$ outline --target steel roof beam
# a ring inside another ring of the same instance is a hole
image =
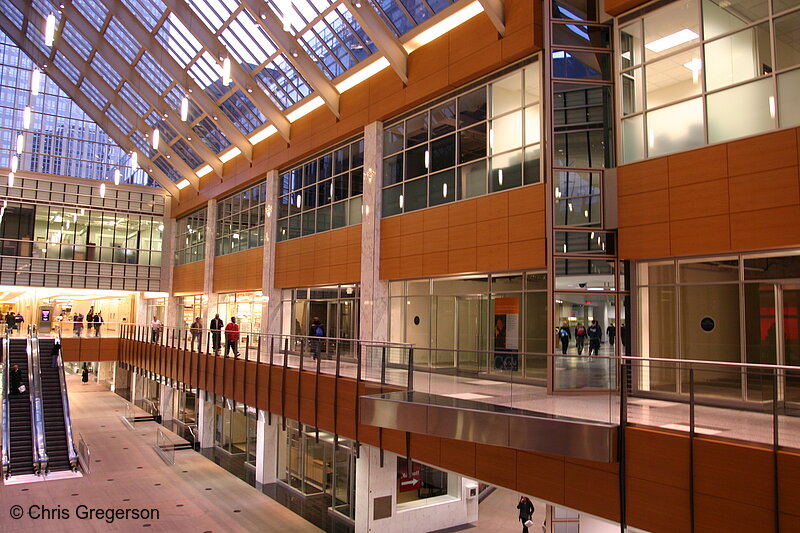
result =
[[[56,40],[51,50],[49,64],[54,68],[58,68],[52,63],[56,50],[60,51],[68,61],[75,65],[83,65],[81,79],[85,79],[95,87],[110,104],[115,106],[133,127],[152,135],[153,128],[146,123],[143,118],[137,115],[130,107],[108,83],[104,78],[86,64],[81,56],[64,38]],[[170,159],[170,164],[185,178],[194,189],[199,191],[199,179],[192,168],[164,142],[165,149],[160,151]],[[28,25],[33,25],[38,31],[43,31],[43,24],[37,24],[32,18],[26,18]],[[131,132],[123,132],[129,137]],[[11,0],[19,3],[22,0]]]
[[[335,87],[315,64],[307,52],[293,36],[283,30],[282,24],[272,10],[265,4],[260,4],[254,0],[240,0],[267,33],[286,54],[287,58],[298,70],[311,87],[324,101],[337,118],[339,117],[339,103],[340,95]],[[296,50],[297,58],[292,54],[292,50]]]
[[[367,0],[360,0],[361,7],[356,7],[352,3],[346,6],[380,51],[388,61],[390,65],[404,83],[408,84],[407,63],[408,55],[402,45],[391,32],[372,7]]]
[[[171,109],[170,105],[160,96],[155,91],[123,57],[104,35],[96,30],[81,13],[68,5],[65,9],[65,19],[68,12],[70,21],[89,41],[98,44],[105,42],[107,44],[102,51],[98,50],[115,70],[119,74],[138,91],[140,97],[152,107],[159,115],[163,117],[163,109]],[[211,166],[214,172],[221,177],[223,165],[218,156],[203,142],[199,139],[195,140],[196,136],[186,123],[172,119],[177,116],[174,112],[168,118],[164,119],[170,127],[182,136],[204,162]],[[24,0],[12,0],[18,3]]]
[[[219,57],[219,53],[224,50],[226,55],[230,54],[225,45],[208,28],[185,1],[177,0],[163,0],[166,5],[187,28],[204,48],[215,57]],[[255,91],[248,93],[259,110],[276,128],[283,138],[288,142],[290,138],[291,124],[286,116],[263,90]],[[257,85],[256,81],[244,69],[235,58],[231,58],[231,78],[241,89],[247,91],[247,89]]]
[[[485,13],[496,28],[500,36],[504,37],[506,32],[505,29],[505,25],[504,0],[479,0],[479,2],[483,8]]]
[[[25,29],[29,21],[29,13],[26,9],[23,13],[25,17],[23,26],[23,30],[19,30],[4,13],[0,12],[0,29],[9,36],[23,52],[31,58],[43,71],[49,77],[100,127],[103,122],[104,114],[80,90],[77,86],[68,79],[65,74],[49,63],[48,56],[37,48],[25,35]],[[147,173],[167,192],[178,200],[180,192],[176,185],[156,166],[147,157],[142,157],[142,163],[153,171]],[[124,150],[129,151],[137,150],[128,136],[111,123],[102,129]],[[44,65],[49,65],[45,69]]]
[[[125,21],[127,29],[140,45],[149,51],[156,60],[160,61],[160,66],[178,83],[191,90],[195,103],[212,118],[217,117],[216,123],[221,130],[248,161],[252,161],[252,144],[246,137],[230,120],[217,105],[189,75],[186,69],[182,68],[172,56],[127,7],[121,0],[105,0],[106,7],[116,16]],[[68,11],[72,13],[78,11],[73,8]],[[66,4],[67,8],[71,8],[71,4]]]

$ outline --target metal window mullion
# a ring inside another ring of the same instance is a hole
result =
[[[330,46],[326,42],[313,27],[309,29],[316,37],[318,41],[324,49],[328,51],[330,57],[332,57],[335,63],[339,64],[343,71],[346,72],[347,70],[341,62],[336,54],[332,50]],[[331,30],[336,39],[335,33]]]

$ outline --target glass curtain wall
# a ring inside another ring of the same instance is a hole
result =
[[[207,213],[207,208],[204,208],[182,218],[176,220],[175,255],[175,265],[180,265],[205,260],[205,254],[206,231]]]
[[[355,518],[355,493],[356,469],[355,442],[298,422],[287,418],[284,428],[279,425],[277,478],[283,483],[302,493],[306,498],[318,497],[325,502],[326,506],[351,520]]]
[[[337,350],[342,357],[355,357],[354,345],[345,339],[358,339],[359,325],[359,309],[360,301],[358,284],[339,285],[305,288],[287,289],[283,291],[282,333],[286,335],[312,336],[311,325],[314,318],[318,318],[322,325],[326,337],[333,339],[344,339],[344,341],[321,342],[320,351],[323,357],[334,357]]]
[[[231,455],[241,455],[245,464],[255,468],[256,458],[257,410],[242,403],[226,399],[220,396],[215,397],[215,446]]]
[[[671,358],[740,363],[776,364],[800,366],[800,336],[798,326],[798,288],[800,284],[800,255],[749,255],[641,263],[638,267],[638,292],[639,348],[642,358]],[[752,372],[712,367],[695,374],[695,393],[708,398],[755,402],[772,402],[772,377]],[[666,363],[653,362],[643,365],[638,377],[638,390],[658,394],[689,394],[688,373]],[[800,396],[800,389],[796,377],[799,373],[785,374],[780,374],[779,400],[796,406]]]
[[[266,216],[266,182],[262,182],[218,201],[217,208],[216,233],[216,255],[219,256],[259,247],[264,245],[264,227]]]
[[[280,188],[278,204],[278,222],[277,239],[281,241],[361,223],[362,211],[364,140],[361,138],[317,156],[286,171],[280,172]]]
[[[511,375],[539,379],[546,378],[546,359],[540,356],[519,354],[541,354],[547,351],[547,291],[546,274],[527,272],[507,274],[426,279],[390,282],[390,311],[389,328],[391,341],[412,343],[415,347],[415,364],[419,367],[437,371],[463,373],[486,377]]]
[[[800,124],[800,55],[797,51],[800,41],[796,28],[800,26],[800,6],[795,2],[773,2],[769,0],[679,0],[620,25],[618,32],[622,153],[623,163],[657,156]]]
[[[178,298],[180,308],[179,311],[180,323],[184,329],[188,329],[194,321],[196,317],[200,317],[202,322],[208,303],[208,295],[193,295]],[[203,324],[204,328],[208,327],[208,324]]]
[[[384,217],[539,182],[541,178],[541,156],[540,65],[537,61],[485,83],[462,90],[457,96],[448,98],[427,109],[384,127],[383,195],[382,212]]]

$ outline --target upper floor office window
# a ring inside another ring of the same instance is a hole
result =
[[[261,246],[264,244],[264,233],[266,193],[266,182],[261,182],[255,185],[240,191],[218,201],[216,225],[216,255],[220,256]]]
[[[188,215],[177,219],[175,251],[175,264],[180,265],[203,260],[205,259],[206,226],[207,214],[207,208],[203,208]]]
[[[277,239],[280,241],[313,234],[360,223],[362,219],[362,212],[364,142],[362,138],[320,154],[286,171],[280,173],[279,208]]]
[[[657,156],[800,124],[800,35],[796,30],[800,25],[800,3],[783,0],[680,0],[621,25],[619,29],[619,48],[620,104],[623,146],[622,159],[626,162]]]
[[[408,117],[390,124],[384,128],[383,191],[383,217],[539,182],[541,174],[540,141],[541,137],[540,86],[539,62],[534,62],[483,84],[465,89],[455,95]]]

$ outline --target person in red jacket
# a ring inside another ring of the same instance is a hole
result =
[[[235,358],[239,355],[238,351],[239,331],[239,326],[236,322],[236,318],[231,316],[231,322],[225,327],[226,347],[225,356],[228,356],[229,351],[233,350]]]

